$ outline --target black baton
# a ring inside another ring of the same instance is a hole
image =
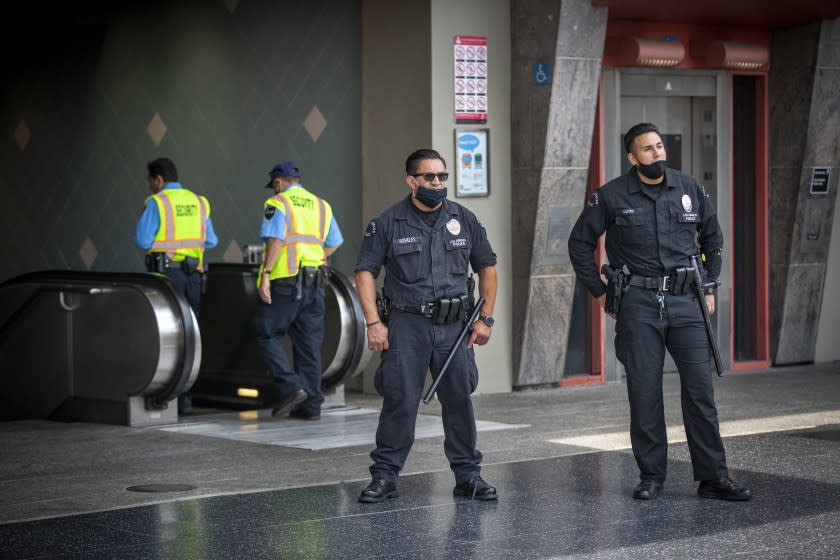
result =
[[[437,377],[423,398],[423,403],[427,405],[429,404],[436,389],[465,336],[471,329],[472,325],[478,320],[482,307],[485,302],[485,297],[480,297],[477,302],[469,319],[461,331],[455,343],[452,347]]]
[[[698,259],[693,254],[690,258],[694,272],[695,283],[698,295],[698,300],[705,323],[705,327],[712,351],[717,374],[720,378],[726,374],[722,365],[716,340],[712,327],[710,318],[705,301],[705,296],[704,289],[712,287],[717,288],[720,282],[715,281],[705,284],[702,281],[700,273]]]

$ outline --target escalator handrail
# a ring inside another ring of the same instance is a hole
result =
[[[339,271],[335,269],[330,269],[330,274],[338,280],[332,284],[339,287],[348,294],[347,300],[350,304],[351,311],[353,315],[352,319],[356,326],[353,330],[355,334],[355,338],[350,358],[347,363],[345,373],[339,377],[337,381],[330,383],[329,388],[342,382],[353,375],[361,359],[364,352],[364,346],[366,342],[366,332],[365,321],[360,301],[357,295],[355,295],[355,289],[349,278]]]
[[[177,375],[171,377],[161,390],[149,395],[145,395],[146,408],[154,410],[166,409],[168,402],[184,391],[189,380],[196,355],[196,345],[197,335],[191,309],[188,303],[171,280],[163,274],[151,273],[115,273],[63,270],[47,270],[27,273],[0,283],[0,290],[6,287],[37,284],[36,292],[20,306],[0,329],[0,334],[10,325],[10,321],[18,319],[41,293],[57,291],[85,292],[79,288],[78,284],[85,284],[109,288],[125,287],[136,289],[143,287],[159,289],[165,285],[164,294],[175,306],[183,327],[183,353],[178,357]]]

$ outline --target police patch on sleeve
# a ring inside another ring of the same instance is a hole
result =
[[[377,232],[377,226],[376,221],[372,220],[367,227],[363,236],[367,238],[375,236]]]
[[[277,209],[273,206],[267,206],[265,209],[265,219],[267,220],[271,220],[275,214]]]
[[[594,192],[587,203],[587,206],[591,207],[595,207],[599,206],[599,196],[598,192]]]

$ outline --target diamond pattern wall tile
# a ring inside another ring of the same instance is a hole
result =
[[[16,143],[21,151],[24,151],[32,135],[28,125],[23,119],[18,124],[14,132],[14,138]]]
[[[87,270],[90,270],[98,255],[96,247],[90,237],[86,237],[80,249],[79,254]]]
[[[4,76],[5,92],[0,114],[12,142],[0,143],[3,201],[0,213],[0,282],[12,275],[44,268],[70,268],[109,271],[137,271],[143,269],[143,252],[133,244],[133,232],[148,195],[145,163],[159,156],[175,160],[183,185],[209,198],[219,246],[208,253],[209,261],[243,262],[242,245],[258,244],[268,170],[275,162],[290,158],[300,165],[306,185],[330,202],[348,242],[331,263],[346,272],[352,271],[354,241],[348,232],[361,231],[359,134],[361,97],[361,0],[289,2],[227,0],[194,4],[188,22],[179,3],[153,3],[144,12],[116,7],[105,12],[108,39],[81,44],[70,50],[57,50],[46,66]],[[277,22],[295,21],[296,41],[278,41]],[[167,41],[148,42],[146,29],[158,28]]]
[[[327,125],[327,121],[326,120],[316,105],[312,109],[303,122],[304,127],[314,143],[317,143],[319,137],[320,137]]]
[[[226,262],[239,263],[243,262],[243,254],[241,249],[235,239],[230,242],[223,255],[223,261]]]
[[[156,112],[147,127],[146,131],[156,148],[159,147],[168,130],[164,122],[158,113]]]

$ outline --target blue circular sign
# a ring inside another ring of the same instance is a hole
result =
[[[472,134],[466,134],[459,137],[459,147],[464,150],[471,151],[475,150],[481,142],[478,137]]]

